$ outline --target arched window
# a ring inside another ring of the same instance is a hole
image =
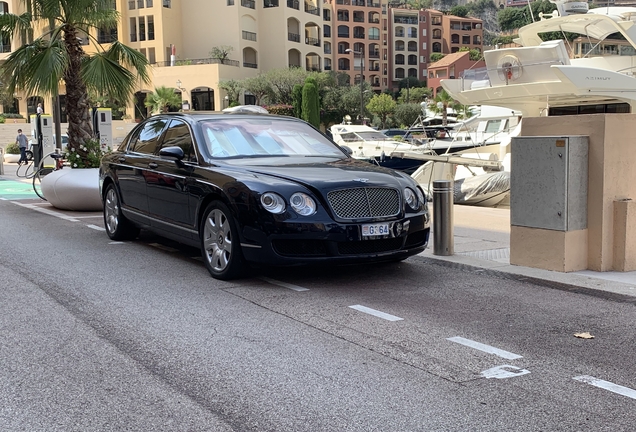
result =
[[[380,38],[380,32],[379,28],[377,28],[373,27],[369,29],[369,39],[372,40],[379,40]]]
[[[347,38],[349,38],[349,27],[345,25],[341,25],[339,26],[338,27],[338,37]]]
[[[432,44],[432,52],[439,53],[443,52],[442,51],[441,43],[437,42],[436,42]]]

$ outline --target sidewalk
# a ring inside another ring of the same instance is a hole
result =
[[[434,255],[433,235],[431,235],[429,246],[420,256],[427,258],[499,272],[520,277],[525,277],[577,287],[636,298],[636,272],[604,272],[584,271],[564,273],[519,266],[510,265],[510,210],[490,208],[454,205],[454,256],[440,256]],[[8,164],[4,163],[4,175],[0,175],[0,199],[39,199],[32,190],[31,181],[16,176],[17,164]],[[7,179],[12,182],[2,182]]]
[[[423,257],[455,263],[521,276],[615,294],[633,297],[636,299],[636,272],[597,272],[588,270],[568,273],[557,272],[520,266],[510,265],[510,209],[501,209],[455,205],[453,210],[454,226],[454,256],[435,256],[432,235],[428,250],[419,255]]]

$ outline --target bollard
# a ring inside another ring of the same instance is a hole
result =
[[[0,175],[4,175],[4,149],[0,148]]]
[[[433,229],[434,239],[434,255],[450,256],[454,254],[453,219],[453,206],[454,202],[453,193],[453,182],[448,180],[435,180],[433,183],[433,209],[434,213],[433,218],[434,225]]]

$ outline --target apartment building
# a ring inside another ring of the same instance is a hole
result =
[[[453,53],[463,46],[481,49],[481,21],[468,18],[449,17],[433,10],[415,10],[389,7],[385,0],[243,0],[114,0],[113,4],[122,16],[117,29],[83,36],[86,52],[94,51],[93,38],[106,46],[111,42],[117,40],[142,52],[151,64],[151,84],[140,83],[127,111],[137,119],[148,115],[143,103],[146,96],[159,86],[175,87],[194,110],[218,110],[226,107],[225,93],[218,88],[219,81],[252,77],[268,70],[294,66],[317,71],[334,71],[349,73],[352,85],[360,82],[361,75],[378,91],[396,88],[400,80],[407,76],[414,76],[421,80],[427,77],[426,68],[432,52]],[[42,100],[39,95],[17,95],[13,109],[27,116],[34,113],[38,102],[44,102],[45,111],[52,112],[52,100]],[[20,35],[0,41],[0,62],[24,41]],[[0,12],[21,13],[22,0],[0,0]],[[210,54],[214,47],[231,47],[228,58],[221,62]],[[254,103],[256,98],[246,93],[240,102]],[[60,89],[64,111],[64,90],[63,85]],[[43,28],[34,35],[42,34]]]

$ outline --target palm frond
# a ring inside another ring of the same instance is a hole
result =
[[[128,100],[135,90],[136,76],[121,64],[108,57],[108,52],[98,53],[86,58],[83,62],[82,67],[82,80],[90,90],[117,100]]]
[[[151,81],[148,71],[148,61],[145,56],[138,51],[125,45],[118,41],[115,41],[105,54],[111,60],[121,64],[121,65],[135,70],[142,81],[147,84]]]
[[[17,88],[31,94],[53,94],[57,89],[68,63],[68,56],[62,44],[58,41],[47,41],[40,38],[30,44],[22,46],[9,55],[2,67],[3,78],[7,85],[8,91],[14,92]]]

